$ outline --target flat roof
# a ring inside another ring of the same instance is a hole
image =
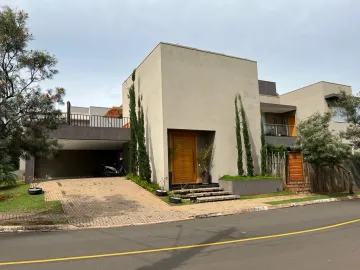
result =
[[[283,94],[281,94],[281,96],[291,93],[295,91],[297,91],[307,87],[315,85],[320,83],[324,83],[337,85],[342,86],[350,87],[352,86],[348,85],[336,83],[325,81],[318,81],[320,82],[313,83],[302,87],[297,89],[295,89]]]
[[[231,55],[216,52],[200,49],[193,47],[177,44],[172,43],[168,42],[159,42],[150,52],[141,62],[136,68],[137,69],[141,66],[143,62],[147,59],[158,46],[162,44],[177,47],[192,50],[206,53],[223,56],[226,57],[238,59],[257,63],[257,61],[252,60]],[[130,75],[124,80],[123,84],[131,77],[132,73],[130,73]]]

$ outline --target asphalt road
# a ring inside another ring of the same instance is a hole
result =
[[[295,235],[280,235],[273,238],[208,246],[192,247],[191,245],[203,244],[281,234],[318,228],[360,218],[360,200],[348,201],[285,209],[214,218],[153,225],[108,229],[85,230],[68,232],[0,234],[0,269],[59,270],[124,269],[151,270],[186,269],[190,270],[213,269],[253,269],[299,270],[304,269],[358,269],[360,265],[359,251],[360,243],[360,221],[324,230],[305,232]],[[28,260],[35,260],[127,252],[138,250],[152,250],[157,252],[134,254],[121,254],[112,257],[94,258],[15,265],[1,266],[1,262],[16,262]],[[158,251],[159,248],[172,248],[179,246],[191,246],[178,250],[168,250]]]

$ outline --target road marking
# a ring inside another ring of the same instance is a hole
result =
[[[339,227],[351,224],[360,222],[360,219],[356,219],[350,221],[344,222],[322,227],[305,230],[286,233],[256,237],[251,238],[231,240],[218,242],[182,246],[163,248],[154,249],[123,252],[104,254],[88,255],[83,256],[67,257],[44,259],[34,260],[18,261],[0,262],[0,266],[17,265],[29,264],[46,263],[68,261],[90,259],[112,257],[143,254],[160,252],[182,250],[194,248],[207,247],[224,245],[247,242],[253,241],[284,237],[309,233],[321,231]]]

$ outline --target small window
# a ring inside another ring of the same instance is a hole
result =
[[[332,107],[331,110],[333,114],[332,119],[334,122],[345,123],[347,122],[347,119],[342,108],[336,107]]]

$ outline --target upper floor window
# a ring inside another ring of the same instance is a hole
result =
[[[331,107],[331,110],[333,114],[332,119],[334,122],[345,123],[347,122],[347,120],[346,116],[345,116],[342,108],[338,107]]]

